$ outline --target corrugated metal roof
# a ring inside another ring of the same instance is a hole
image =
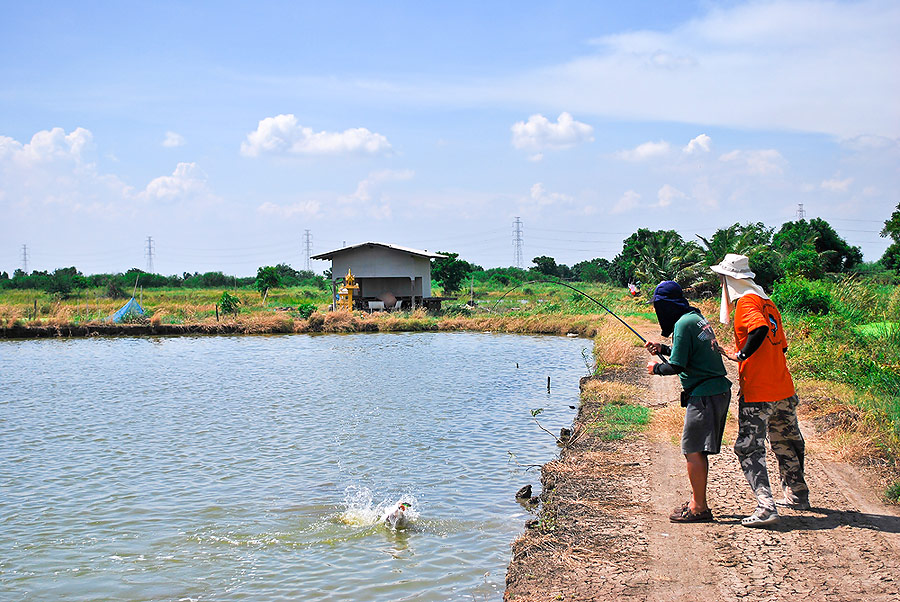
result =
[[[310,259],[321,260],[327,260],[332,259],[334,255],[363,247],[371,247],[376,246],[423,257],[432,258],[445,258],[446,255],[435,253],[424,250],[415,249],[392,244],[376,242],[367,242],[345,247],[316,255],[310,257]]]

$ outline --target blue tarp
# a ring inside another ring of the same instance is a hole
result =
[[[144,310],[133,296],[127,303],[110,317],[109,320],[116,323],[122,322],[125,316],[130,314],[135,315],[144,315]]]

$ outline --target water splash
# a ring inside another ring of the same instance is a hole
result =
[[[352,486],[345,489],[344,502],[344,510],[337,517],[338,522],[352,526],[367,526],[382,525],[390,529],[392,525],[385,525],[383,517],[388,509],[397,503],[407,503],[410,507],[406,512],[408,522],[413,523],[420,516],[417,510],[418,502],[413,495],[405,493],[396,498],[387,498],[375,504],[373,492],[365,487]]]

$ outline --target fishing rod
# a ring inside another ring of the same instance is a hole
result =
[[[521,283],[511,288],[498,299],[491,308],[491,313],[503,298],[518,288],[529,284],[542,283],[558,284],[577,292],[598,305],[611,315],[627,328],[645,344],[648,342],[643,336],[608,307],[597,299],[581,290],[562,281],[550,280],[534,280]],[[668,363],[663,354],[657,355],[666,363]]]

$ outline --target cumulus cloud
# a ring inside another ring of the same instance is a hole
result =
[[[183,146],[185,143],[184,137],[177,133],[171,131],[167,131],[165,138],[162,143],[163,147],[171,148]]]
[[[666,155],[670,149],[670,144],[665,141],[660,141],[656,142],[647,142],[640,145],[633,149],[629,150],[618,151],[615,156],[623,160],[630,161],[642,161]]]
[[[570,196],[562,193],[548,192],[544,186],[544,184],[539,182],[534,184],[530,190],[530,200],[540,206],[547,206],[556,205],[562,202],[570,202],[574,199]]]
[[[687,198],[685,194],[673,186],[666,184],[660,188],[658,192],[658,207],[668,207],[672,202],[674,200]]]
[[[132,189],[115,176],[98,173],[95,163],[91,162],[92,132],[80,127],[67,134],[61,127],[40,131],[34,134],[29,142],[22,143],[10,137],[0,136],[0,195],[13,202],[15,207],[23,211],[31,211],[33,215],[40,215],[41,207],[52,205],[57,212],[62,208],[77,211],[100,211],[107,210],[112,199],[117,200],[128,197]]]
[[[821,184],[822,189],[832,192],[847,192],[854,179],[855,178],[850,177],[842,180],[832,179],[824,180]]]
[[[167,202],[192,198],[206,197],[210,195],[206,174],[194,163],[178,163],[172,175],[157,177],[150,182],[142,194],[145,199]]]
[[[88,150],[92,147],[93,136],[89,130],[78,128],[67,134],[60,128],[36,132],[29,143],[21,143],[9,137],[0,137],[0,188],[6,197],[15,200],[15,208],[22,215],[55,217],[86,214],[108,218],[131,217],[151,204],[160,203],[183,210],[206,207],[221,200],[212,192],[202,170],[195,163],[179,163],[171,175],[154,178],[142,189],[136,189],[115,174],[101,173]]]
[[[701,134],[689,141],[688,145],[683,148],[683,152],[687,154],[692,154],[702,152],[709,152],[710,150],[711,138],[705,134]]]
[[[80,127],[68,134],[61,128],[57,127],[50,130],[43,130],[35,133],[29,143],[23,144],[10,137],[0,136],[0,159],[25,167],[43,165],[55,162],[82,163],[82,153],[91,145],[93,137],[90,131]]]
[[[530,116],[527,122],[522,121],[514,124],[511,129],[512,133],[512,143],[515,148],[522,150],[538,151],[538,153],[529,157],[533,160],[540,160],[542,156],[539,151],[567,149],[583,142],[592,142],[594,139],[592,135],[593,129],[590,125],[576,121],[569,112],[561,112],[555,124],[542,115],[538,114]]]
[[[264,154],[281,155],[300,155],[379,154],[388,153],[392,148],[385,136],[372,132],[365,128],[354,128],[339,132],[314,132],[311,128],[300,125],[293,114],[284,114],[273,117],[269,117],[260,121],[256,130],[247,135],[246,139],[241,145],[241,154],[248,157],[256,157]]]
[[[745,172],[752,175],[770,175],[781,174],[784,166],[786,162],[781,154],[777,150],[771,149],[763,150],[735,150],[720,156],[720,161],[738,166]]]
[[[633,190],[627,190],[624,194],[611,209],[609,213],[618,214],[633,210],[638,207],[641,197],[641,195]]]

